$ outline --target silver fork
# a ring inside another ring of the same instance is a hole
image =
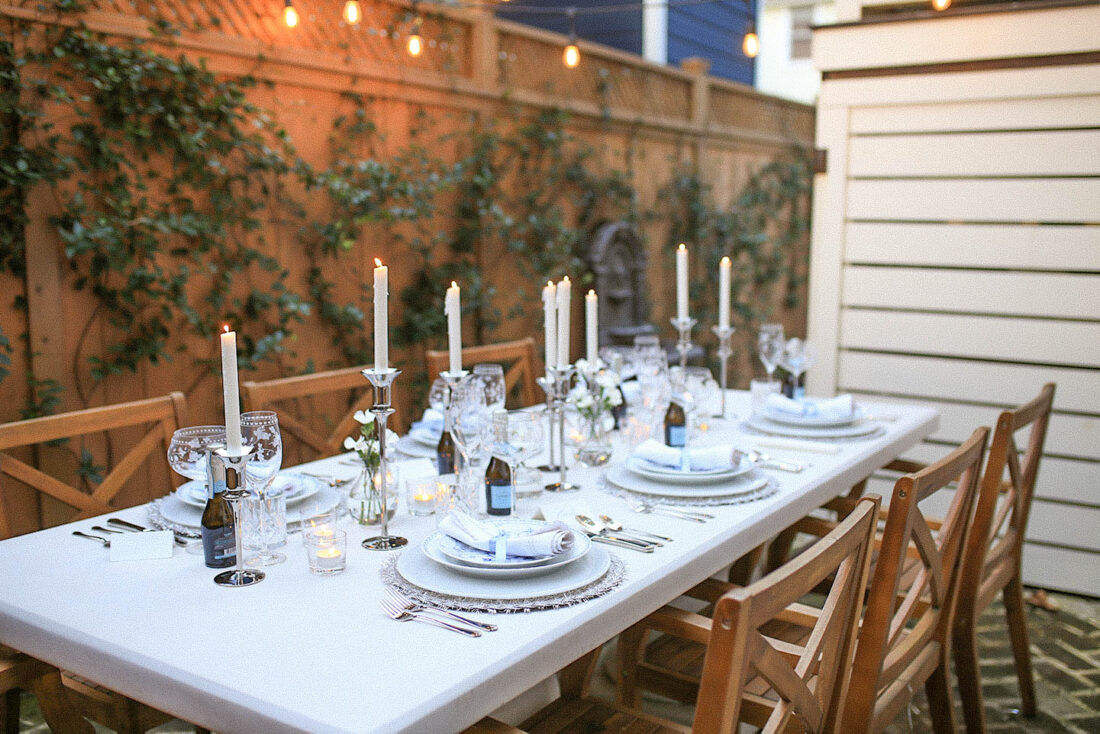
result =
[[[659,514],[663,514],[680,519],[688,520],[700,523],[704,523],[708,520],[716,517],[706,513],[689,511],[664,505],[653,505],[645,503],[633,503],[633,511],[641,513],[650,514],[654,513]]]
[[[440,619],[413,613],[402,608],[387,598],[379,598],[379,604],[385,613],[392,619],[399,621],[418,621],[451,630],[467,636],[476,638],[481,636],[481,632],[451,624]]]
[[[763,468],[769,468],[792,473],[801,473],[806,467],[806,465],[775,459],[767,454],[756,450],[753,450],[748,453],[750,459],[759,466]]]
[[[98,541],[105,547],[110,547],[110,541],[106,538],[91,534],[80,532],[82,531],[73,531],[73,535]]]
[[[449,610],[427,605],[413,600],[404,596],[391,587],[386,587],[385,592],[391,600],[410,613],[432,613],[448,617],[465,624],[487,631],[498,631],[498,626],[482,622],[462,616]]]

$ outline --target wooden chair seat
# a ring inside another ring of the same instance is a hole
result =
[[[523,339],[486,345],[466,347],[462,349],[462,363],[465,369],[480,363],[500,363],[503,367],[509,407],[527,407],[543,401],[543,395],[537,383],[537,367],[536,344],[534,338],[528,337]],[[447,351],[428,350],[425,354],[430,384],[448,367],[449,355]]]

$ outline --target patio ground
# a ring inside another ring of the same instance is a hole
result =
[[[1031,720],[1012,715],[1019,702],[1016,680],[1001,603],[997,601],[984,613],[979,626],[979,653],[981,657],[988,731],[1007,734],[1094,734],[1100,731],[1100,600],[1052,593],[1049,599],[1060,608],[1055,612],[1030,605],[1028,613],[1039,715]],[[888,734],[919,734],[932,731],[923,690],[917,693],[910,716],[902,716],[888,729]],[[42,720],[33,696],[23,695],[20,731],[41,734],[50,731]],[[650,700],[648,705],[655,713],[690,724],[690,709]],[[602,666],[593,687],[598,694],[605,695],[612,691],[612,683]],[[154,730],[162,734],[194,732],[193,728],[177,721]],[[957,728],[962,731],[961,709],[956,714]],[[97,726],[99,732],[110,731]]]

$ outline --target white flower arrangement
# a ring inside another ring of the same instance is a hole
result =
[[[607,414],[605,419],[612,419],[609,412],[623,403],[623,397],[619,387],[621,381],[619,375],[606,367],[600,359],[596,362],[593,379],[594,385],[590,386],[587,380],[592,374],[589,364],[584,358],[576,362],[578,380],[568,394],[568,401],[575,406],[582,417],[591,421]]]
[[[354,414],[354,418],[360,424],[359,437],[349,436],[344,439],[343,445],[346,450],[354,450],[368,468],[372,470],[377,469],[380,463],[380,457],[378,441],[378,430],[375,420],[375,416],[369,412],[360,410]],[[395,446],[399,438],[392,430],[386,429],[386,441],[389,446]]]

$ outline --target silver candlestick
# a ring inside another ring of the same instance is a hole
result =
[[[693,345],[691,341],[691,330],[697,322],[696,319],[689,317],[683,318],[673,318],[669,320],[679,333],[679,338],[676,347],[680,355],[680,364],[681,370],[686,369],[688,355]]]
[[[380,515],[381,535],[363,540],[362,545],[365,549],[384,551],[404,547],[408,542],[406,538],[388,535],[387,499],[388,491],[387,480],[389,459],[386,442],[387,419],[395,412],[391,405],[391,386],[401,371],[393,368],[383,369],[372,368],[362,370],[362,374],[371,382],[374,390],[374,404],[369,410],[375,417],[378,434],[380,484]]]
[[[724,419],[726,415],[727,364],[728,366],[728,360],[732,353],[731,344],[731,336],[737,330],[733,327],[727,326],[725,327],[715,326],[711,328],[719,340],[719,346],[717,352],[720,359],[721,415]]]
[[[538,384],[546,394],[548,430],[547,435],[549,452],[548,463],[536,467],[539,471],[549,473],[560,471],[560,459],[555,457],[555,442],[554,429],[556,425],[555,413],[553,409],[553,402],[556,389],[556,384],[549,368],[546,375],[537,379]],[[562,453],[559,446],[558,457]]]
[[[560,454],[559,471],[559,481],[544,486],[547,491],[572,491],[580,489],[575,485],[568,483],[566,477],[566,463],[564,447],[565,433],[565,405],[569,391],[571,378],[575,370],[573,364],[546,368],[553,388],[551,399],[551,405],[552,421],[556,421]],[[552,422],[551,427],[552,434],[554,426]]]
[[[215,448],[209,455],[209,475],[213,483],[225,483],[225,499],[230,503],[234,518],[234,535],[236,566],[234,570],[221,572],[214,577],[214,581],[217,585],[236,588],[248,586],[261,582],[265,577],[265,573],[256,569],[244,568],[243,563],[241,506],[244,499],[250,495],[246,487],[247,466],[250,459],[255,453],[251,447],[243,446],[241,454],[230,454],[225,447]]]

